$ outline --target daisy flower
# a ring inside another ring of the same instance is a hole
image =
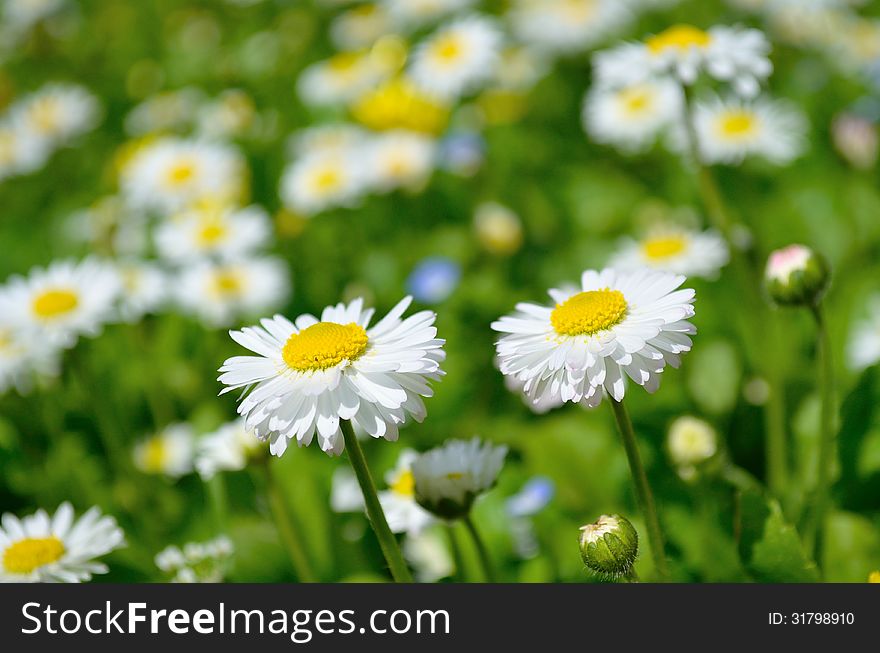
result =
[[[523,241],[523,232],[522,223],[518,215],[507,207],[495,202],[484,202],[476,207],[474,214],[474,228],[477,238],[483,247],[492,254],[501,255],[511,255],[519,249]]]
[[[161,474],[174,478],[178,478],[193,471],[193,463],[195,447],[195,435],[191,426],[186,423],[176,423],[167,426],[157,433],[142,440],[135,445],[132,454],[134,464],[141,471],[148,474]]]
[[[419,456],[415,451],[407,449],[400,453],[396,467],[385,476],[389,489],[379,492],[378,496],[392,532],[397,533],[406,533],[410,535],[417,535],[434,521],[432,515],[422,508],[416,501],[414,479],[411,468],[413,461]]]
[[[244,427],[244,421],[239,419],[223,425],[215,431],[200,438],[196,447],[195,466],[203,480],[208,480],[220,471],[238,471],[244,469],[248,462],[260,456],[265,449],[265,445]]]
[[[333,511],[339,513],[347,513],[364,511],[364,498],[357,479],[353,471],[347,467],[339,467],[334,471],[331,482],[331,489],[330,504]]]
[[[452,575],[455,570],[454,563],[448,549],[448,539],[442,535],[439,527],[419,531],[419,533],[409,534],[403,543],[403,554],[413,569],[416,581],[422,583],[432,583]]]
[[[507,453],[507,447],[482,442],[478,437],[469,441],[459,440],[449,440],[443,445],[420,455],[412,463],[412,471],[416,500],[428,511],[444,519],[455,519],[464,517],[469,513],[475,499],[495,486]]]
[[[329,33],[331,41],[340,50],[352,51],[370,47],[380,38],[384,35],[392,32],[392,21],[386,9],[378,3],[368,3],[353,7],[334,18],[330,26]]]
[[[36,338],[29,337],[0,320],[0,396],[9,389],[14,388],[21,394],[25,394],[31,389],[34,379],[56,376],[59,370],[59,351]]]
[[[329,59],[312,64],[302,72],[297,83],[297,89],[300,97],[306,104],[323,106],[346,105],[352,102],[368,90],[376,86],[387,74],[384,68],[368,53],[343,52],[335,55]]]
[[[173,263],[181,263],[204,257],[215,257],[226,260],[242,257],[252,253],[266,245],[270,240],[272,227],[270,219],[265,210],[257,206],[239,208],[206,200],[180,214],[167,219],[156,229],[155,236],[157,251],[161,257]]]
[[[606,269],[601,271],[588,270],[582,274],[580,292],[554,289],[549,291],[556,304],[550,307],[529,303],[518,303],[516,312],[493,323],[491,328],[505,334],[496,344],[503,374],[514,376],[523,383],[525,392],[534,403],[548,402],[557,397],[564,401],[579,402],[591,407],[601,403],[603,387],[618,403],[624,398],[627,377],[652,393],[659,388],[661,374],[667,364],[678,367],[681,354],[690,350],[695,329],[688,319],[693,316],[694,291],[690,289],[677,290],[685,280],[684,276],[646,270],[627,272]]]
[[[256,105],[252,97],[240,89],[226,89],[217,98],[200,109],[197,119],[197,126],[196,130],[199,135],[211,139],[227,139],[240,137],[246,134],[250,128],[254,126],[258,118]]]
[[[171,576],[171,583],[217,583],[222,582],[229,567],[234,548],[232,541],[227,536],[221,536],[206,542],[188,542],[181,547],[170,545],[158,553],[154,560],[157,567],[162,571]]]
[[[367,178],[362,156],[358,150],[349,150],[333,154],[319,153],[302,157],[287,167],[282,176],[280,183],[280,196],[286,207],[305,216],[311,216],[334,207],[353,207],[362,196],[366,188]]]
[[[757,95],[761,83],[772,73],[772,65],[768,57],[771,46],[762,32],[751,28],[716,26],[706,31],[689,25],[676,25],[641,42],[625,44],[596,54],[594,58],[595,73],[599,84],[612,87],[632,85],[667,75],[685,85],[693,85],[702,71],[717,80],[731,84],[738,94],[749,97]]]
[[[104,325],[115,317],[115,304],[121,289],[120,279],[112,265],[93,259],[86,259],[79,263],[68,261],[51,263],[48,268],[35,268],[27,277],[13,276],[0,291],[0,313],[18,328],[31,333],[53,346],[68,348],[73,346],[80,335],[95,336],[100,333]]]
[[[513,31],[519,40],[545,53],[552,54],[570,54],[582,51],[624,28],[632,19],[633,15],[626,3],[618,0],[514,0],[507,16]]]
[[[622,242],[620,247],[608,263],[609,267],[624,270],[635,270],[641,268],[649,268],[689,276],[696,276],[711,279],[716,278],[720,270],[729,261],[729,250],[726,242],[722,236],[713,230],[701,232],[670,225],[662,225],[651,230],[647,236],[638,241],[627,238]]]
[[[31,173],[42,167],[46,162],[51,151],[47,142],[28,130],[19,129],[15,124],[8,120],[4,120],[0,125],[0,180],[13,176]]]
[[[246,427],[254,430],[258,437],[269,440],[271,453],[280,457],[293,439],[301,446],[307,446],[317,432],[320,447],[325,453],[339,455],[345,447],[339,420],[350,420],[372,436],[394,441],[398,436],[398,427],[410,417],[420,422],[427,414],[422,399],[433,394],[428,381],[440,379],[444,340],[436,339],[435,314],[429,310],[401,319],[412,298],[406,297],[371,328],[374,309],[364,309],[362,299],[326,307],[318,318],[308,314],[301,315],[293,322],[280,315],[261,321],[261,325],[230,332],[235,342],[259,355],[230,357],[221,367],[219,381],[227,386],[222,393],[241,388],[250,388],[238,407],[238,412],[246,418]]]
[[[440,28],[414,51],[409,74],[414,83],[425,93],[450,100],[475,90],[493,78],[500,59],[502,34],[493,20],[479,15],[472,15],[455,21]]]
[[[846,350],[848,363],[851,369],[860,370],[874,365],[880,362],[880,295],[876,295],[868,301],[868,313],[867,317],[857,322],[852,330]]]
[[[20,128],[36,135],[54,147],[62,145],[71,139],[92,129],[97,125],[100,117],[100,107],[95,97],[82,87],[70,84],[50,83],[17,103],[10,111],[10,120]]]
[[[365,155],[365,163],[370,173],[370,186],[380,191],[386,192],[398,188],[418,189],[426,183],[434,168],[436,149],[435,141],[431,138],[418,133],[399,130],[386,132],[375,137],[367,148]]]
[[[739,164],[745,157],[756,155],[780,165],[788,163],[801,154],[805,146],[806,119],[794,106],[786,102],[762,98],[748,101],[733,98],[725,100],[712,98],[697,102],[694,108],[694,123],[701,156],[706,163]]]
[[[594,141],[615,146],[627,153],[647,149],[663,129],[672,124],[682,116],[682,94],[677,84],[669,80],[647,80],[634,85],[614,88],[596,86],[585,97],[582,112],[582,121],[585,129]]]
[[[42,509],[27,517],[20,519],[9,513],[3,513],[0,528],[0,582],[51,582],[76,583],[90,580],[93,574],[102,574],[108,571],[107,566],[94,560],[124,545],[124,534],[111,516],[103,516],[97,507],[93,507],[76,520],[72,506],[65,501],[51,517]]]
[[[25,31],[38,22],[55,14],[66,4],[65,0],[7,0],[3,2],[2,15],[3,21],[16,30]]]
[[[121,184],[124,196],[132,207],[167,213],[185,208],[194,202],[206,198],[218,201],[236,201],[243,195],[245,180],[245,169],[244,162],[239,152],[230,146],[223,144],[172,138],[163,138],[140,148],[122,169]]]
[[[439,19],[443,17],[470,7],[475,4],[475,0],[379,0],[384,8],[398,25],[410,28],[418,27]]]
[[[122,320],[129,323],[136,322],[145,315],[154,313],[162,307],[167,297],[167,280],[166,275],[161,268],[152,263],[144,261],[124,261],[117,263],[118,274],[121,281],[121,287],[119,311]]]
[[[396,129],[403,129],[430,134],[437,134],[445,128],[449,120],[450,112],[446,101],[420,89],[417,84],[407,78],[392,79],[363,95],[351,108],[351,113],[354,119],[374,131],[382,131]]]
[[[205,99],[201,91],[194,88],[183,88],[177,90],[167,91],[153,95],[136,106],[128,113],[125,119],[125,128],[127,133],[133,136],[141,136],[152,133],[175,131],[181,131],[191,127],[193,118],[198,112]]]
[[[241,318],[260,314],[278,307],[290,294],[289,272],[286,262],[275,257],[249,258],[219,263],[203,261],[183,269],[180,273],[174,293],[178,304],[187,313],[196,316],[208,327],[227,326]]]
[[[293,158],[315,155],[336,155],[343,156],[349,152],[353,152],[362,147],[368,140],[367,131],[355,125],[344,123],[330,123],[309,127],[298,132],[289,139],[287,148]]]
[[[717,434],[713,427],[705,421],[691,416],[683,416],[678,418],[670,425],[667,437],[667,447],[671,461],[675,465],[680,476],[687,481],[696,476],[698,466],[714,456],[718,449]]]

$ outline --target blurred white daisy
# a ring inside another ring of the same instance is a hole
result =
[[[399,188],[405,188],[417,190],[426,183],[434,168],[436,152],[436,145],[434,139],[418,133],[398,130],[378,134],[367,147],[364,162],[370,174],[370,187],[383,192]]]
[[[59,369],[59,351],[43,342],[37,337],[26,335],[5,322],[4,318],[0,318],[0,396],[12,387],[21,394],[28,393],[37,379],[57,376]]]
[[[788,102],[760,98],[750,101],[733,98],[725,100],[714,97],[707,100],[698,101],[694,108],[694,123],[701,156],[705,163],[739,164],[746,156],[760,156],[776,164],[786,164],[801,154],[805,146],[806,119],[800,111]]]
[[[343,152],[327,154],[319,153],[302,157],[289,165],[283,174],[280,183],[280,196],[285,205],[294,211],[306,216],[311,216],[331,208],[354,206],[365,190],[368,179],[360,150],[347,150]]]
[[[694,291],[690,289],[677,290],[685,280],[684,276],[646,270],[627,272],[606,269],[599,272],[590,269],[582,274],[580,292],[554,289],[548,291],[556,304],[553,308],[530,303],[517,303],[516,312],[493,323],[491,328],[505,334],[496,344],[502,373],[516,376],[524,385],[525,393],[536,403],[549,401],[555,397],[593,407],[601,402],[604,388],[617,402],[624,398],[627,377],[652,393],[659,388],[660,376],[667,364],[678,367],[681,354],[690,350],[695,329],[688,319],[693,316]]]
[[[339,424],[341,419],[350,420],[373,437],[397,440],[399,426],[410,417],[420,422],[427,413],[422,398],[434,394],[428,382],[440,378],[444,341],[436,338],[435,313],[423,310],[404,320],[402,316],[412,299],[407,296],[373,327],[368,326],[375,310],[363,308],[362,299],[325,307],[320,319],[308,314],[301,315],[293,323],[279,315],[261,321],[261,325],[229,333],[235,341],[259,356],[239,356],[228,359],[220,369],[219,381],[227,386],[222,392],[243,388],[251,388],[237,409],[260,438],[269,440],[271,453],[281,456],[292,439],[306,447],[317,431],[320,448],[329,454],[340,454],[345,446]]]
[[[670,458],[680,476],[686,480],[693,478],[696,474],[698,466],[715,455],[718,449],[718,437],[716,431],[707,421],[691,416],[683,416],[678,418],[670,425],[667,437],[667,447]]]
[[[165,273],[158,265],[145,261],[132,260],[118,262],[117,267],[121,285],[119,309],[122,320],[128,322],[135,322],[139,320],[145,315],[154,313],[162,307],[167,297],[167,284],[168,280]]]
[[[256,105],[252,97],[246,92],[240,89],[226,89],[217,98],[201,107],[196,120],[196,131],[200,136],[210,139],[227,139],[238,138],[246,134],[255,124],[258,117]]]
[[[379,0],[392,18],[398,25],[409,28],[421,26],[444,17],[458,11],[469,8],[475,4],[475,0]]]
[[[94,128],[98,123],[100,116],[100,106],[96,98],[83,87],[70,84],[50,83],[16,103],[10,110],[10,120],[21,129],[35,134],[53,147],[61,146],[71,139]]]
[[[874,365],[880,362],[880,295],[875,295],[868,302],[868,315],[855,323],[846,347],[847,360],[851,369],[860,370]]]
[[[406,533],[410,535],[418,534],[434,521],[433,516],[420,506],[415,499],[415,487],[413,474],[411,468],[413,461],[419,456],[416,452],[406,448],[400,454],[395,468],[386,474],[385,479],[389,489],[379,492],[378,496],[390,528],[393,533]]]
[[[169,575],[171,583],[217,583],[222,582],[229,568],[234,549],[232,541],[227,536],[220,536],[206,542],[187,542],[182,548],[175,545],[170,545],[158,553],[155,557],[154,562],[159,569]]]
[[[409,73],[414,83],[425,93],[444,99],[453,99],[475,90],[493,78],[500,59],[502,35],[494,20],[478,15],[471,15],[442,26],[418,46],[413,53]]]
[[[211,328],[231,325],[242,318],[255,316],[275,309],[286,300],[290,292],[289,272],[286,262],[279,258],[250,256],[244,259],[219,263],[204,261],[192,265],[180,271],[174,291],[176,301],[185,312],[196,316],[207,326]]]
[[[332,477],[330,503],[332,510],[338,513],[360,512],[364,510],[363,494],[356,476],[350,467],[341,466],[335,470]]]
[[[93,574],[102,574],[108,571],[106,565],[94,560],[124,545],[124,534],[111,516],[103,516],[97,507],[93,507],[76,520],[71,504],[64,502],[51,517],[42,509],[27,517],[20,519],[10,513],[3,513],[0,524],[0,582],[51,582],[76,583],[90,580]]]
[[[599,84],[613,87],[628,86],[667,75],[686,85],[694,84],[701,71],[720,81],[730,83],[738,94],[749,97],[757,96],[761,83],[772,73],[772,65],[768,57],[770,44],[762,32],[751,28],[716,26],[705,31],[691,25],[676,25],[641,42],[627,43],[596,54],[594,58],[595,75]]]
[[[2,8],[2,16],[3,22],[10,26],[14,31],[25,31],[38,22],[55,14],[66,4],[66,0],[4,0]]]
[[[241,208],[211,201],[201,202],[182,213],[168,218],[156,229],[155,236],[157,251],[161,257],[173,263],[183,263],[205,257],[214,257],[226,260],[246,256],[266,245],[270,239],[272,228],[271,220],[265,210],[257,205]]]
[[[416,500],[428,511],[444,519],[457,519],[467,515],[475,499],[494,487],[508,451],[506,446],[482,442],[478,437],[468,441],[451,439],[441,446],[419,455],[412,463]]]
[[[501,255],[508,255],[517,251],[523,242],[523,230],[522,223],[518,215],[509,208],[496,202],[484,202],[477,206],[474,213],[474,228],[477,238],[483,247],[491,253]]]
[[[140,441],[134,446],[132,454],[133,461],[138,470],[148,474],[159,474],[177,478],[190,473],[193,469],[195,446],[195,435],[192,427],[186,423],[175,423],[167,426],[157,433],[147,437]]]
[[[543,52],[551,54],[569,54],[585,50],[605,38],[620,31],[632,20],[633,14],[627,3],[619,0],[514,0],[507,16],[518,39]]]
[[[297,83],[297,89],[300,97],[307,105],[347,105],[378,84],[387,74],[386,69],[373,57],[369,53],[351,52],[343,52],[335,55],[329,59],[312,64],[301,73]]]
[[[582,113],[584,127],[594,141],[615,146],[626,152],[643,150],[654,142],[661,131],[682,117],[682,93],[677,84],[669,80],[645,80],[635,85],[613,88],[595,86],[585,97]]]
[[[201,477],[206,480],[212,478],[216,473],[224,471],[238,471],[244,469],[248,462],[260,456],[266,448],[265,443],[260,441],[252,432],[246,429],[243,420],[238,419],[223,425],[213,432],[203,436],[198,440],[195,458],[195,466]]]
[[[94,336],[100,333],[104,325],[115,317],[115,304],[121,289],[119,276],[112,265],[90,258],[78,263],[68,261],[54,262],[46,268],[34,268],[27,277],[13,276],[0,290],[0,314],[17,328],[44,339],[49,346],[72,347],[80,335]]]
[[[335,17],[330,25],[329,34],[332,42],[338,49],[351,51],[370,47],[382,36],[392,32],[392,21],[388,11],[379,3],[364,3],[353,7]]]
[[[217,201],[233,202],[241,198],[246,181],[244,161],[238,151],[228,145],[222,144],[172,138],[162,138],[143,147],[134,154],[124,167],[121,174],[121,183],[124,196],[132,207],[168,213],[185,208],[193,202],[207,198]]]
[[[729,250],[726,242],[720,234],[712,230],[702,232],[688,229],[669,224],[657,226],[649,231],[647,235],[638,241],[628,238],[624,239],[620,247],[608,263],[609,267],[625,270],[635,270],[641,268],[648,268],[690,276],[696,276],[712,279],[717,277],[720,270],[729,261]]]
[[[432,583],[452,575],[455,570],[453,561],[448,549],[448,541],[439,526],[408,535],[404,541],[402,547],[403,555],[412,567],[416,581],[422,583]]]
[[[125,119],[125,129],[130,135],[137,136],[158,132],[181,131],[192,126],[193,119],[198,113],[205,99],[203,93],[197,89],[188,87],[180,89],[159,93],[148,98],[133,108],[127,115]]]
[[[368,139],[367,132],[360,127],[346,123],[330,123],[311,126],[297,132],[289,139],[287,148],[291,157],[295,158],[309,156],[344,156],[350,152],[354,152],[365,144]]]
[[[51,148],[48,143],[29,130],[20,129],[17,125],[8,120],[3,120],[0,124],[0,180],[13,176],[31,173],[42,167],[46,162],[51,152]]]

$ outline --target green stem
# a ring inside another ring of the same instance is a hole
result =
[[[654,500],[640,456],[635,435],[631,421],[623,403],[609,398],[623,442],[627,457],[635,490],[637,502],[645,520],[653,559],[656,572],[661,581],[667,580],[669,575],[665,554],[663,534],[660,525]]]
[[[402,555],[396,539],[389,527],[378,497],[375,485],[362,450],[350,422],[346,420],[339,420],[349,458],[356,475],[364,497],[367,514],[389,567],[395,582],[401,582],[412,583],[413,579]]]
[[[462,519],[471,537],[478,554],[486,582],[491,583],[497,582],[495,577],[494,568],[485,545],[476,528],[471,515],[469,514]]]
[[[225,481],[224,477],[220,474],[215,473],[213,477],[204,484],[207,490],[209,496],[209,500],[216,528],[221,532],[226,532],[227,516],[228,512],[227,507],[227,494]]]
[[[811,307],[817,328],[817,354],[819,366],[821,406],[821,428],[818,449],[818,469],[813,513],[807,524],[805,531],[805,541],[808,548],[818,562],[821,543],[821,533],[828,507],[832,470],[835,457],[835,438],[834,423],[835,399],[831,343],[826,321],[821,305],[817,304]]]
[[[448,523],[445,528],[448,537],[450,550],[452,555],[455,569],[454,578],[457,582],[464,582],[466,577],[464,561],[460,545],[455,530],[455,525],[452,523]]]
[[[294,524],[293,517],[282,491],[271,469],[271,461],[267,460],[259,466],[263,471],[264,488],[273,518],[294,570],[300,582],[311,583],[317,580],[307,557],[304,545],[300,537],[301,529]]]

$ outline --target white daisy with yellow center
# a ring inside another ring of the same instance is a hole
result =
[[[678,85],[671,80],[645,80],[635,85],[615,88],[595,87],[586,95],[582,112],[582,118],[585,129],[594,141],[612,145],[628,153],[643,150],[652,144],[663,130],[676,122],[682,115],[682,94]]]
[[[266,449],[265,443],[260,441],[252,432],[245,428],[244,420],[238,419],[220,427],[215,431],[201,437],[197,444],[195,459],[195,467],[204,480],[210,480],[216,473],[226,471],[238,471],[244,469],[249,462],[262,456]]]
[[[332,208],[354,206],[366,190],[368,178],[362,148],[348,148],[330,153],[319,152],[309,154],[295,161],[284,171],[280,183],[280,191],[281,199],[288,208],[304,216],[311,216]]]
[[[379,492],[378,496],[390,528],[395,533],[406,533],[410,535],[417,535],[434,521],[433,516],[417,503],[415,497],[415,482],[411,467],[418,455],[414,450],[405,449],[400,454],[395,468],[388,473],[385,478],[389,489]]]
[[[16,103],[10,110],[10,120],[20,128],[33,134],[54,148],[65,144],[71,139],[93,129],[98,123],[100,116],[100,106],[96,98],[83,87],[69,84],[50,83]]]
[[[424,186],[433,171],[436,158],[436,144],[433,138],[418,133],[400,130],[396,130],[379,134],[370,142],[365,153],[365,159],[370,175],[369,186],[381,192],[387,192],[399,188],[417,190]]]
[[[93,574],[107,573],[107,567],[95,559],[124,545],[124,534],[111,516],[103,516],[97,507],[93,507],[76,520],[73,509],[69,503],[63,503],[51,517],[42,509],[27,517],[20,519],[9,513],[3,513],[0,528],[0,582],[51,582],[74,583],[89,581]]]
[[[468,514],[475,499],[493,487],[502,468],[507,452],[507,446],[496,445],[474,438],[468,441],[460,440],[449,440],[443,445],[418,456],[412,463],[412,472],[416,499],[425,509],[441,518],[450,520],[464,517]]]
[[[229,326],[243,318],[250,318],[278,308],[287,298],[290,292],[289,269],[285,261],[279,258],[250,256],[245,258],[221,262],[202,261],[180,270],[174,293],[176,301],[183,311],[198,318],[209,328]]]
[[[378,85],[389,73],[378,59],[367,52],[341,52],[326,60],[312,64],[301,73],[297,83],[297,91],[303,102],[310,105],[327,106],[345,106],[357,99],[364,93]]]
[[[118,273],[112,265],[93,259],[87,259],[78,263],[67,261],[53,263],[47,268],[35,268],[27,277],[13,276],[0,290],[0,314],[23,333],[30,334],[44,341],[46,347],[72,347],[80,335],[94,336],[100,333],[104,325],[115,318],[115,306],[121,291],[121,283]]]
[[[739,164],[748,156],[757,156],[779,165],[787,164],[799,156],[805,148],[806,119],[800,111],[788,102],[760,98],[752,101],[745,101],[734,98],[724,100],[715,97],[695,103],[694,120],[701,157],[705,163]]]
[[[640,42],[624,44],[596,54],[594,58],[595,75],[599,85],[611,87],[628,86],[659,78],[670,77],[681,84],[690,85],[696,82],[700,74],[704,73],[716,80],[731,84],[734,91],[742,96],[753,97],[758,94],[762,82],[767,79],[772,71],[772,65],[769,59],[770,45],[763,32],[751,28],[716,26],[706,30],[690,25],[675,25]]]
[[[271,220],[265,210],[257,205],[241,208],[208,200],[201,202],[180,214],[168,218],[156,229],[155,236],[157,251],[161,257],[173,263],[182,263],[205,257],[212,257],[227,260],[252,254],[269,242],[272,230]]]
[[[622,270],[635,270],[641,268],[648,268],[685,275],[714,279],[729,260],[729,249],[725,240],[721,235],[713,230],[700,232],[673,225],[662,225],[654,228],[644,237],[637,241],[628,238],[622,241],[619,249],[607,264],[611,267]]]
[[[501,54],[502,35],[494,20],[478,15],[471,15],[442,26],[415,49],[408,72],[415,85],[425,93],[446,100],[452,100],[478,89],[496,76]]]
[[[195,202],[207,198],[217,201],[234,203],[242,197],[246,183],[246,172],[244,161],[239,152],[229,145],[202,141],[164,138],[144,146],[136,152],[121,171],[121,184],[124,197],[133,208],[143,209],[164,213],[181,210]]]
[[[667,438],[667,448],[672,461],[682,475],[686,477],[693,475],[695,466],[706,461],[716,454],[718,447],[718,437],[716,431],[707,421],[691,416],[683,416],[676,419],[670,426]]]
[[[307,447],[317,432],[320,448],[330,455],[339,455],[345,446],[339,424],[341,419],[350,420],[369,435],[393,441],[398,438],[398,428],[410,418],[420,421],[427,415],[422,398],[433,395],[429,382],[440,378],[444,341],[436,338],[435,313],[422,311],[402,320],[412,298],[406,297],[371,328],[374,309],[364,309],[362,299],[326,307],[318,318],[309,314],[301,315],[293,322],[280,315],[262,320],[261,325],[230,332],[231,338],[259,356],[239,356],[228,359],[220,369],[219,381],[225,385],[224,393],[240,388],[251,389],[238,405],[238,411],[246,420],[246,427],[254,430],[258,437],[269,440],[272,454],[282,456],[291,440]]]
[[[185,423],[177,423],[166,426],[159,432],[144,439],[137,443],[132,452],[133,461],[137,469],[147,474],[164,475],[174,478],[180,477],[193,471],[195,447],[195,435],[192,427]]]
[[[509,16],[513,31],[519,40],[543,53],[559,55],[582,52],[608,36],[619,32],[632,21],[633,13],[627,3],[616,0],[513,0]]]
[[[681,354],[690,350],[695,327],[687,320],[693,316],[694,290],[678,288],[686,281],[684,276],[646,270],[627,272],[607,268],[601,271],[588,270],[582,274],[580,290],[549,290],[556,306],[550,307],[529,303],[517,303],[516,312],[493,323],[491,328],[505,334],[496,344],[502,374],[515,376],[523,385],[525,393],[535,403],[546,403],[559,399],[595,407],[601,402],[604,390],[618,402],[624,398],[627,377],[650,392],[659,389],[660,377],[666,365],[679,366]]]

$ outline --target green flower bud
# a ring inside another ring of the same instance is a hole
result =
[[[791,245],[782,249],[774,251],[769,257],[765,273],[765,283],[771,299],[779,305],[800,306],[817,304],[827,288],[830,280],[830,270],[824,258],[812,249],[803,245]]]
[[[632,524],[625,518],[619,515],[602,515],[594,523],[585,525],[580,528],[580,546],[583,562],[588,568],[602,578],[613,579],[630,574],[638,553],[638,535]]]

